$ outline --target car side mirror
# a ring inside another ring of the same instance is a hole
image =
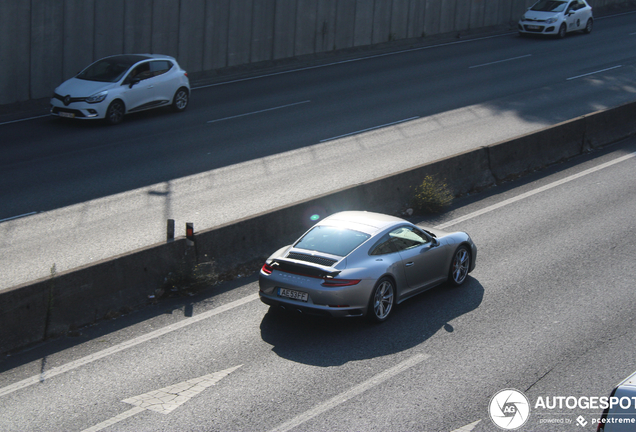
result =
[[[134,78],[130,81],[129,88],[131,88],[135,85],[139,83],[141,80],[138,78]]]
[[[431,244],[430,247],[432,248],[436,247],[440,245],[440,243],[436,238],[432,238]]]

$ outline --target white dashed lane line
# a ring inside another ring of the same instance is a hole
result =
[[[232,116],[222,118],[208,121],[207,123],[212,123],[224,121],[243,117],[257,114],[272,111],[290,107],[308,103],[312,102],[309,100],[288,104],[280,106],[251,112]]]
[[[286,432],[323,413],[381,384],[404,371],[419,364],[430,357],[430,355],[422,354],[417,354],[361,383],[344,392],[339,394],[273,429],[269,432]]]

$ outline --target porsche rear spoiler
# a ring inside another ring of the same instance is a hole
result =
[[[315,264],[307,264],[292,260],[281,258],[277,258],[272,260],[269,264],[273,269],[289,273],[312,277],[324,279],[325,278],[334,278],[340,274],[341,270],[334,270],[331,268],[325,267]]]

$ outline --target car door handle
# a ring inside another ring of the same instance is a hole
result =
[[[406,267],[410,267],[414,265],[414,262],[409,262],[405,264]]]

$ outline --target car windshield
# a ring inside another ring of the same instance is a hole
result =
[[[76,78],[92,81],[107,82],[118,82],[132,64],[120,58],[106,58],[98,61],[92,64],[77,75]]]
[[[532,6],[531,11],[555,12],[560,12],[564,10],[566,6],[567,2],[565,1],[545,0],[541,0]]]
[[[340,256],[346,256],[368,239],[370,235],[358,231],[336,227],[324,226],[317,226],[312,229],[295,244],[296,249],[297,248]]]

